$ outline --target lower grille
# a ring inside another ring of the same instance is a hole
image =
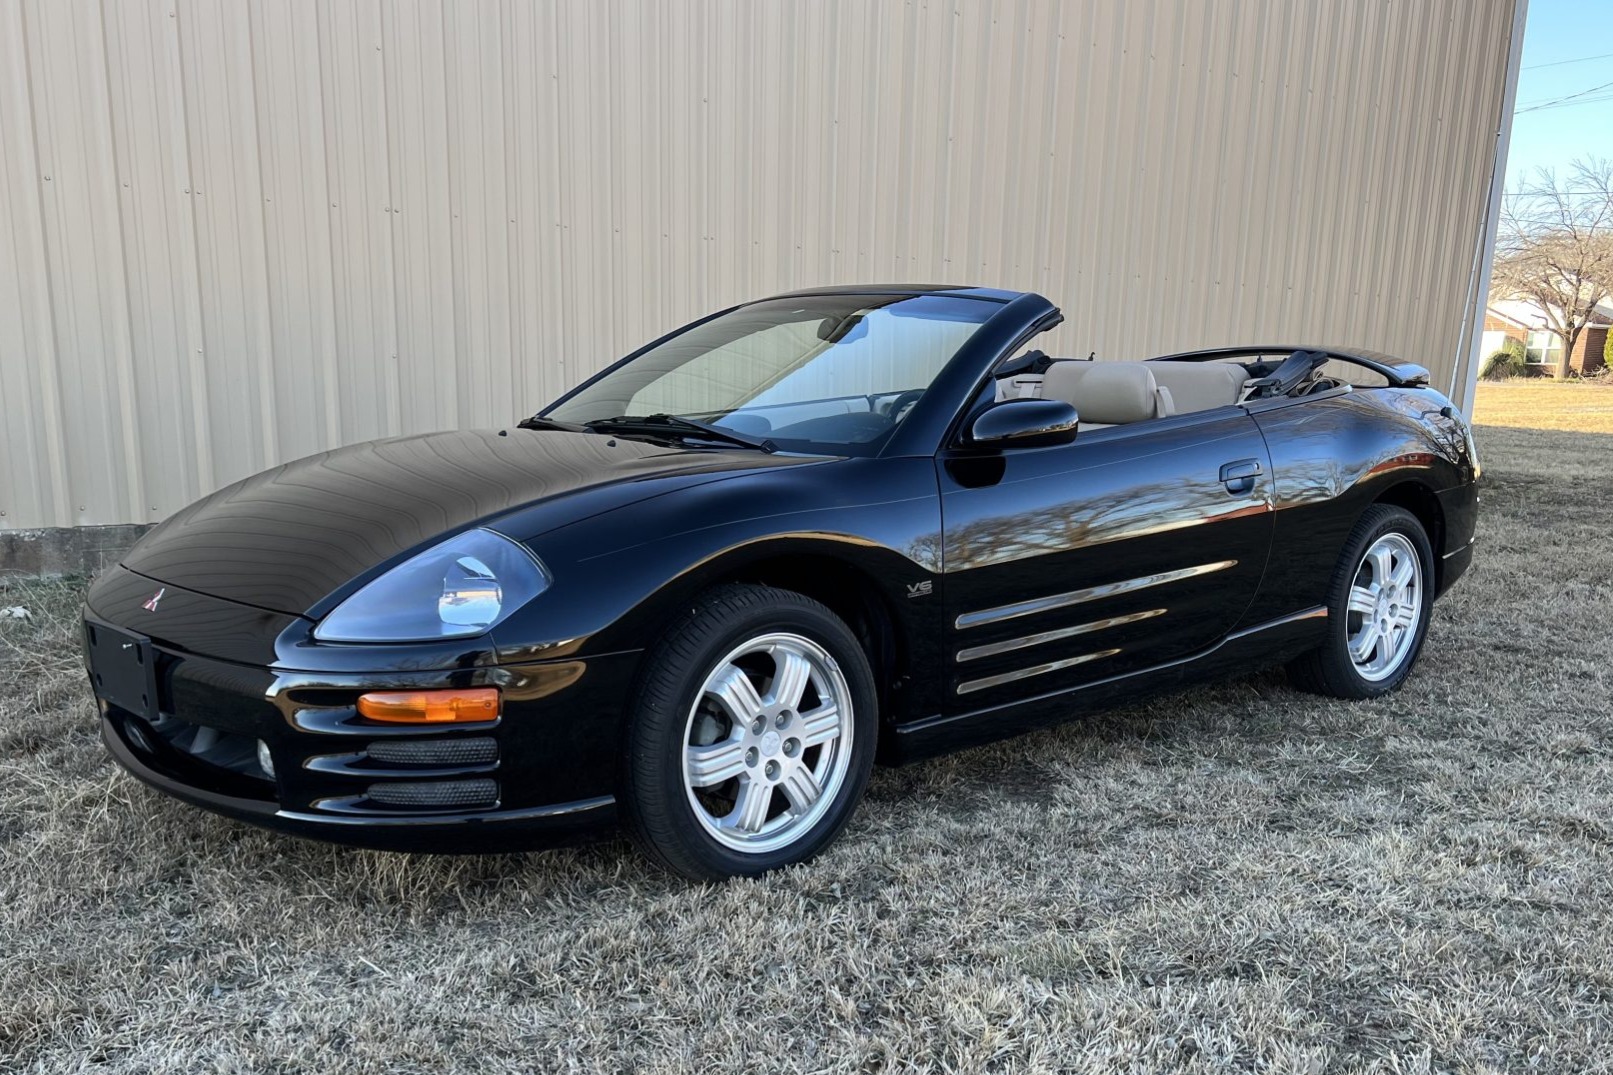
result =
[[[125,723],[130,739],[149,753],[152,749],[151,734],[159,736],[172,748],[210,766],[259,779],[270,779],[258,762],[257,739],[190,722],[165,713],[148,723],[138,718],[130,718]]]
[[[376,783],[369,786],[365,795],[371,802],[385,806],[452,808],[474,808],[491,807],[497,804],[499,789],[496,781],[488,779]]]
[[[489,736],[463,739],[374,741],[367,745],[365,752],[366,757],[375,762],[391,765],[434,767],[490,764],[498,759],[497,741]]]

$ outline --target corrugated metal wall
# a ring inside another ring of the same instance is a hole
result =
[[[1488,186],[1514,0],[888,0],[637,2],[173,0],[0,0],[0,528],[158,520],[204,492],[283,459],[387,433],[510,422],[636,344],[719,305],[796,286],[863,280],[941,280],[1040,290],[1066,309],[1059,349],[1115,357],[1269,337],[1353,342],[1421,358],[1450,382]]]

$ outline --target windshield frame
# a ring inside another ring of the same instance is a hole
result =
[[[692,330],[747,307],[777,300],[831,295],[872,301],[934,294],[982,300],[998,306],[978,326],[974,333],[942,366],[910,411],[869,458],[937,454],[959,412],[973,400],[979,385],[1008,349],[1038,325],[1057,317],[1057,308],[1036,294],[981,288],[933,286],[880,286],[876,285],[813,289],[785,293],[727,307],[664,334],[590,376],[540,409],[535,417],[552,419],[552,412],[581,393],[655,349]],[[831,456],[857,454],[837,449],[802,452],[781,445],[782,451]]]

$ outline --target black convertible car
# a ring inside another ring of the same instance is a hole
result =
[[[1347,699],[1377,696],[1402,684],[1417,658],[1434,602],[1470,562],[1479,469],[1467,425],[1419,365],[1335,347],[1250,346],[1128,362],[1058,359],[1028,348],[1061,314],[1041,295],[975,288],[866,286],[796,292],[724,310],[651,343],[514,427],[391,438],[317,454],[246,479],[187,508],[156,528],[90,589],[85,614],[86,657],[108,748],[139,779],[207,809],[297,833],[367,846],[448,851],[532,847],[622,820],[653,859],[693,878],[757,873],[816,854],[847,824],[877,758],[895,763],[1003,736],[1185,683],[1286,662],[1297,686]]]

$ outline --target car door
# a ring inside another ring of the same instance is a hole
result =
[[[1066,445],[992,451],[953,447],[937,457],[943,519],[944,598],[951,679],[945,704],[957,714],[1063,691],[1193,655],[1225,637],[1252,603],[1266,564],[1272,533],[1271,464],[1262,435],[1242,408],[1226,408],[1085,432]]]

